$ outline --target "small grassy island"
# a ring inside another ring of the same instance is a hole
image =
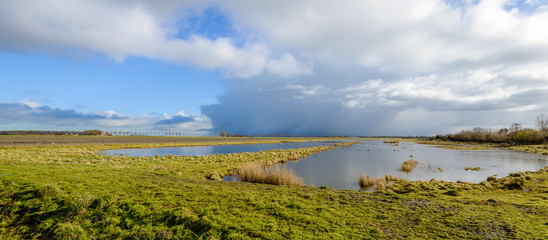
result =
[[[220,181],[221,177],[245,166],[256,164],[270,164],[296,159],[336,147],[332,146],[284,150],[272,150],[253,153],[220,154],[201,157],[183,156],[145,157],[111,156],[95,154],[99,151],[112,149],[229,144],[276,143],[284,141],[305,141],[314,139],[300,138],[248,138],[102,137],[26,137],[12,141],[6,136],[0,138],[0,221],[0,239],[292,239],[392,239],[396,238],[423,239],[451,238],[498,239],[545,239],[548,234],[548,168],[535,172],[516,173],[504,178],[491,177],[478,184],[435,181],[410,181],[395,179],[393,183],[375,192],[362,192],[321,187],[278,185]],[[529,145],[517,149],[541,154],[548,152],[546,145]]]

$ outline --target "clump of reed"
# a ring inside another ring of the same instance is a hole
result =
[[[413,170],[413,169],[418,163],[418,161],[414,160],[408,160],[404,162],[403,163],[401,167],[401,170],[406,171],[404,172],[409,172]]]
[[[280,166],[250,165],[237,169],[235,173],[240,179],[243,182],[262,183],[266,184],[281,185],[288,185],[303,186],[304,184],[303,180],[299,177],[294,174],[293,170],[289,169],[285,166]]]
[[[361,187],[369,187],[375,184],[376,180],[376,179],[370,177],[369,175],[365,174],[361,174],[359,178],[359,183]]]
[[[366,174],[361,174],[359,178],[359,183],[361,187],[369,187],[373,186],[373,189],[377,191],[382,191],[386,189],[386,187],[390,181],[395,181],[393,180],[397,179],[390,174],[387,174],[386,176],[378,178],[373,178]]]

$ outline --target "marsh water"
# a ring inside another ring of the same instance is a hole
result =
[[[196,146],[192,147],[170,147],[162,148],[140,149],[123,149],[102,151],[101,154],[112,155],[118,155],[133,156],[137,157],[142,156],[156,156],[154,155],[163,156],[170,155],[177,156],[204,156],[214,154],[225,154],[245,152],[257,152],[265,150],[282,149],[288,149],[303,148],[328,145],[331,143],[329,142],[291,142],[289,143],[263,144],[233,145]]]
[[[440,148],[435,146],[418,144],[410,142],[400,142],[399,146],[381,141],[364,141],[350,147],[338,148],[309,156],[297,161],[290,161],[285,164],[288,168],[292,169],[296,175],[303,178],[305,184],[318,187],[323,186],[339,189],[360,189],[358,182],[359,174],[366,174],[372,177],[380,177],[390,174],[402,179],[426,181],[432,179],[447,181],[461,181],[478,183],[493,175],[500,177],[506,176],[510,173],[525,171],[536,171],[548,166],[548,156],[501,149],[491,150],[452,150]],[[114,155],[122,154],[132,156],[177,155],[190,155],[197,156],[222,153],[253,152],[272,149],[285,149],[329,145],[329,142],[306,142],[299,143],[212,146],[145,149],[128,149],[105,151],[103,153]],[[418,165],[410,172],[405,172],[400,170],[402,163],[410,159],[418,161]],[[479,167],[479,170],[465,170],[466,167]],[[232,180],[229,175],[224,180]]]
[[[360,174],[366,174],[372,177],[384,177],[387,173],[402,179],[426,181],[432,179],[447,181],[461,181],[478,183],[493,175],[503,177],[513,172],[528,171],[536,171],[548,166],[548,156],[500,149],[494,150],[452,150],[440,148],[435,146],[425,145],[408,142],[400,142],[398,146],[380,141],[366,141],[348,148],[338,148],[332,151],[328,151],[309,156],[296,162],[290,161],[286,165],[302,178],[307,185],[324,186],[339,189],[360,189],[358,182]],[[418,161],[418,165],[410,172],[405,172],[400,170],[403,162],[410,159]],[[466,167],[479,167],[479,171],[471,170],[465,170]]]

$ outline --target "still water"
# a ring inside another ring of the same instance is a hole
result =
[[[373,177],[383,177],[388,173],[401,179],[426,181],[432,179],[448,181],[462,181],[478,183],[493,175],[500,177],[506,176],[510,173],[530,170],[535,171],[548,166],[548,156],[499,149],[495,150],[452,150],[444,149],[433,146],[404,142],[400,142],[398,146],[377,141],[366,141],[348,148],[338,148],[332,151],[328,151],[306,157],[298,161],[290,161],[286,164],[288,168],[293,169],[296,175],[303,178],[306,185],[323,186],[339,189],[352,189],[359,190],[358,177],[363,173]],[[410,159],[416,160],[420,163],[409,173],[400,170],[403,162]],[[464,167],[480,167],[479,171],[467,171]]]
[[[157,155],[162,156],[170,155],[187,156],[204,156],[212,154],[225,154],[245,152],[257,152],[265,150],[282,149],[286,149],[303,148],[319,146],[329,145],[329,142],[296,142],[294,143],[261,144],[239,145],[224,145],[206,146],[184,147],[169,147],[163,148],[141,149],[123,149],[102,151],[100,154],[113,155],[121,155],[138,157],[141,156],[153,156]]]

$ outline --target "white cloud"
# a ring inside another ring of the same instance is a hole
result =
[[[419,0],[414,2],[393,0],[379,2],[363,1],[345,1],[335,4],[328,1],[277,1],[274,8],[270,2],[245,0],[189,2],[185,1],[168,1],[156,3],[145,1],[89,1],[32,0],[28,1],[0,1],[0,29],[4,33],[0,38],[0,46],[6,49],[60,51],[69,47],[81,52],[100,52],[120,62],[129,56],[138,56],[195,66],[206,69],[225,69],[228,77],[247,78],[267,73],[279,74],[287,79],[312,74],[316,65],[327,62],[332,63],[358,64],[390,71],[417,73],[428,71],[432,72],[460,66],[468,68],[503,67],[518,63],[541,61],[548,62],[548,32],[544,31],[548,18],[548,11],[535,11],[528,15],[519,14],[519,10],[507,10],[508,1],[480,1],[476,4],[466,2],[463,8],[452,7],[441,1]],[[229,36],[211,39],[195,34],[183,39],[177,37],[179,22],[192,12],[199,13],[210,6],[218,6],[231,19],[240,39],[244,39],[245,44],[235,44]],[[278,53],[279,58],[273,57],[272,53]]]
[[[32,101],[33,100],[28,99],[24,99],[18,102],[26,105],[32,108],[37,108],[43,106],[40,103]]]
[[[481,1],[477,4],[466,4],[464,10],[447,5],[442,1],[421,0],[412,2],[391,0],[379,2],[373,1],[344,1],[333,4],[328,1],[276,1],[276,7],[271,7],[269,2],[253,1],[231,1],[223,6],[230,10],[236,25],[243,29],[252,29],[266,36],[273,46],[281,46],[312,57],[317,61],[346,61],[393,71],[435,71],[442,67],[467,62],[473,63],[477,67],[488,66],[493,63],[489,61],[494,54],[498,58],[511,56],[533,46],[539,54],[532,56],[528,53],[529,60],[539,59],[545,61],[548,54],[548,32],[543,30],[547,20],[548,12],[535,12],[531,15],[522,15],[504,8],[507,1]],[[517,63],[524,59],[515,59]]]
[[[329,93],[330,89],[324,86],[320,85],[313,86],[293,85],[289,85],[279,89],[278,90],[284,91],[288,90],[292,91],[296,91],[298,93],[295,97],[299,99],[302,99],[306,97],[317,96],[315,95],[325,94]]]
[[[87,54],[98,52],[106,55],[119,62],[130,56],[138,56],[208,69],[223,69],[228,77],[245,78],[262,74],[268,67],[268,72],[285,76],[296,76],[310,72],[303,65],[289,55],[285,55],[280,59],[270,59],[269,50],[261,43],[251,42],[239,47],[229,38],[222,37],[211,39],[195,34],[185,39],[177,38],[178,22],[185,18],[189,8],[199,12],[209,5],[208,3],[187,3],[183,1],[173,1],[169,3],[151,3],[147,1],[96,1],[86,0],[70,1],[48,0],[32,0],[28,1],[0,1],[0,34],[0,48],[17,51],[36,50],[54,52],[63,52],[69,49],[68,53]]]
[[[274,60],[268,60],[266,67],[267,72],[281,75],[283,77],[287,78],[291,78],[304,75],[309,75],[313,73],[312,64],[303,60],[299,61],[293,55],[286,53],[278,59]]]

